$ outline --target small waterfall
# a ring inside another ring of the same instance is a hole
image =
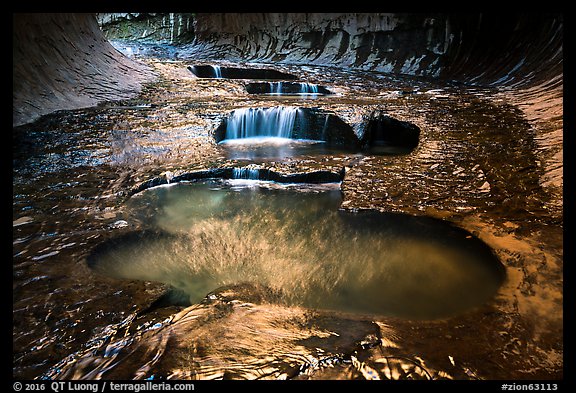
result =
[[[318,85],[309,83],[300,83],[300,93],[303,94],[317,94],[318,92]]]
[[[245,167],[243,168],[233,168],[233,179],[258,180],[259,180],[259,170],[255,168],[251,168]]]
[[[221,67],[220,66],[216,66],[212,65],[213,73],[215,78],[222,78],[221,69]]]
[[[283,90],[282,82],[269,82],[270,89],[270,93],[279,94],[280,94],[284,91]]]
[[[318,94],[319,90],[318,85],[304,82],[296,84],[297,83],[288,83],[284,84],[284,82],[268,82],[269,88],[269,92],[273,94],[296,94],[294,93],[303,94]],[[300,88],[298,89],[298,84]]]
[[[262,108],[243,108],[235,110],[228,118],[225,139],[233,139],[259,137],[268,137],[291,138],[297,114],[299,110],[294,107],[282,107]]]

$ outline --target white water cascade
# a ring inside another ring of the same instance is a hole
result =
[[[212,67],[215,79],[216,78],[222,78],[221,69],[221,68],[222,67],[213,65],[210,67]]]
[[[264,137],[291,138],[296,119],[299,109],[294,107],[279,106],[281,107],[263,108],[243,108],[235,110],[228,118],[225,139],[234,139]]]
[[[242,167],[244,168],[233,168],[233,179],[252,180],[259,180],[259,170],[256,168]]]
[[[318,94],[319,92],[318,85],[315,84],[302,82],[303,83],[294,84],[296,83],[290,83],[284,84],[284,82],[268,82],[269,86],[269,93],[272,94]],[[297,88],[299,84],[299,91]]]
[[[303,94],[318,94],[318,85],[309,83],[300,83],[300,93]]]
[[[276,94],[280,94],[283,93],[283,83],[281,82],[269,82],[270,89],[270,93]]]

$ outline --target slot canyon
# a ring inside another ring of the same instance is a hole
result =
[[[13,129],[12,133],[13,245],[13,379],[18,380],[367,380],[561,381],[564,377],[563,13],[429,13],[17,13],[13,15]]]

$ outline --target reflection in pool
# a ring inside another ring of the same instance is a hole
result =
[[[316,187],[300,185],[281,186],[272,182],[217,180],[152,188],[132,197],[128,205],[132,221],[146,222],[149,226],[145,230],[129,233],[100,244],[88,258],[89,265],[98,272],[118,278],[163,282],[174,287],[173,295],[191,303],[198,302],[210,292],[222,286],[245,282],[257,283],[268,287],[278,295],[279,302],[315,308],[423,319],[449,316],[482,304],[492,297],[504,279],[503,267],[486,245],[468,233],[436,219],[370,211],[355,213],[340,211],[341,193],[337,185]]]
[[[344,149],[327,145],[324,141],[307,139],[295,139],[279,137],[249,137],[251,138],[228,139],[223,140],[219,144],[223,149],[228,160],[243,160],[247,161],[260,160],[280,160],[293,157],[299,157],[305,155],[314,155],[342,153]]]

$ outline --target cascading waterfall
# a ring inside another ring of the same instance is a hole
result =
[[[322,130],[322,139],[325,140],[326,138],[326,134],[328,129],[328,125],[330,117],[328,114],[325,117],[325,119]]]
[[[318,85],[309,83],[300,83],[300,93],[303,94],[318,94]]]
[[[297,83],[289,83],[285,84],[284,82],[268,82],[270,94],[319,94],[319,89],[318,85],[304,82],[296,84]]]
[[[259,180],[259,170],[255,168],[251,168],[246,167],[242,168],[233,168],[233,179],[254,180]]]
[[[283,91],[283,83],[281,82],[269,82],[270,89],[270,93],[277,94],[281,94]]]
[[[263,137],[291,138],[296,119],[299,109],[295,107],[290,107],[280,106],[282,107],[262,108],[243,108],[235,110],[228,118],[225,139],[231,139]]]
[[[221,69],[221,68],[222,67],[213,65],[210,67],[212,67],[215,79],[216,78],[222,78]]]

